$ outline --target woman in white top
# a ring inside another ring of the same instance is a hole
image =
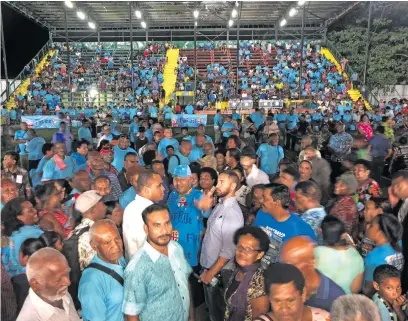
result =
[[[327,215],[323,220],[321,225],[324,245],[316,247],[315,252],[316,262],[316,266],[319,271],[339,285],[347,294],[360,292],[363,284],[364,261],[356,249],[347,243],[352,241],[351,237],[346,232],[344,223],[338,217],[331,215]]]

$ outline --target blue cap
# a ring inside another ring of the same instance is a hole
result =
[[[174,175],[172,176],[177,176],[182,178],[186,178],[192,175],[190,168],[188,165],[178,165],[175,169],[174,171]]]

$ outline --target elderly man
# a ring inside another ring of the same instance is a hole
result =
[[[88,152],[88,158],[87,162],[89,175],[93,183],[96,178],[103,175],[109,178],[111,185],[111,191],[110,200],[118,200],[122,192],[118,179],[115,175],[105,171],[103,161],[99,152],[95,151]]]
[[[353,294],[345,295],[340,297],[333,302],[332,307],[330,313],[330,317],[331,321],[382,321],[378,308],[374,302],[365,296],[361,295]]]
[[[224,287],[220,283],[214,286],[210,284],[212,280],[220,274],[225,281],[232,275],[232,270],[234,266],[235,246],[233,242],[233,236],[236,231],[244,225],[244,218],[240,207],[235,196],[236,191],[239,187],[240,182],[238,176],[232,171],[227,171],[219,174],[216,191],[221,200],[219,204],[213,210],[208,220],[208,224],[202,244],[200,259],[200,263],[204,270],[201,276],[201,281],[206,285],[204,288],[205,300],[209,309],[210,320],[222,320],[225,312],[225,303],[218,299],[223,296]]]
[[[2,179],[1,182],[1,196],[0,211],[1,211],[6,203],[11,200],[18,197],[18,191],[16,185],[12,180],[8,179]]]
[[[314,253],[315,243],[309,238],[305,236],[297,236],[284,243],[281,249],[280,260],[283,263],[291,264],[297,267],[302,273],[306,282],[305,286],[306,290],[306,300],[305,305],[322,309],[328,311],[330,311],[333,301],[337,298],[345,294],[344,290],[338,285],[330,279],[318,271],[315,266],[315,257]],[[337,268],[334,265],[333,268]]]
[[[124,282],[123,278],[126,262],[123,256],[123,244],[117,228],[114,222],[106,218],[95,223],[90,230],[90,243],[96,254],[93,258],[88,266],[83,273],[80,281],[78,294],[82,309],[81,316],[84,320],[103,320],[110,321],[125,320],[122,311],[122,307],[124,292],[123,286]]]
[[[126,258],[129,260],[145,242],[146,236],[143,226],[143,220],[141,215],[144,209],[155,202],[158,202],[162,200],[164,196],[164,188],[161,176],[151,171],[147,171],[145,172],[141,172],[137,180],[136,189],[137,194],[135,198],[126,208],[124,212],[123,223],[123,234]]]
[[[15,152],[5,152],[2,164],[4,169],[1,172],[1,179],[10,179],[15,183],[18,190],[19,196],[26,197],[30,197],[32,193],[28,172],[24,169],[17,166],[19,159],[19,155]]]
[[[65,143],[61,142],[57,142],[55,145],[55,154],[45,165],[43,170],[42,181],[61,179],[72,178],[74,173],[75,167],[75,163],[73,159],[69,156],[67,156]]]
[[[70,279],[69,275],[70,271],[67,261],[63,255],[57,250],[50,248],[43,248],[33,254],[28,260],[26,273],[30,288],[28,296],[16,321],[44,321],[48,320],[69,321],[79,321],[80,319],[77,313],[72,299],[68,292],[68,288],[70,285]]]
[[[194,320],[194,311],[190,297],[188,279],[191,272],[191,268],[184,257],[183,250],[179,244],[171,240],[172,232],[172,227],[170,215],[166,207],[154,204],[145,208],[141,214],[144,223],[143,228],[147,240],[136,254],[131,259],[125,271],[125,292],[123,304],[123,311],[126,316],[126,320],[136,320],[147,321],[168,320],[181,321]]]
[[[201,242],[201,233],[204,229],[203,220],[204,217],[208,217],[200,208],[198,201],[203,198],[203,193],[192,186],[192,174],[188,165],[180,165],[175,168],[173,185],[175,189],[170,193],[167,203],[171,214],[173,230],[172,235],[174,241],[178,241],[182,247],[187,260],[191,267],[198,267],[198,255]]]

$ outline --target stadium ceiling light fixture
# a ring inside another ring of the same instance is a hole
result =
[[[86,16],[84,15],[86,14],[81,11],[77,11],[77,16],[82,20],[84,20]]]
[[[228,23],[228,24],[230,28],[233,24],[234,22],[231,18]]]
[[[197,19],[199,15],[199,11],[198,10],[194,10],[193,14],[195,19]]]
[[[288,20],[284,19],[282,21],[281,19],[280,26],[282,27],[286,25],[287,21]]]
[[[198,26],[198,22],[196,20],[195,22],[195,26]]]
[[[237,0],[235,3],[236,8],[237,7],[239,6],[239,2]]]
[[[298,13],[296,12],[298,12],[296,8],[292,8],[289,12],[289,16],[292,17]]]
[[[73,8],[73,4],[72,1],[67,1],[69,0],[65,1],[65,5],[69,8]]]
[[[237,11],[235,8],[233,9],[231,14],[232,18],[235,18],[237,15]]]
[[[91,29],[95,29],[96,27],[95,23],[90,21],[89,20],[88,25]]]
[[[303,6],[304,5],[306,1],[304,0],[299,0],[298,3],[299,6]]]
[[[142,14],[140,10],[136,10],[135,13],[136,17],[139,19],[143,18],[142,17]]]
[[[141,24],[142,28],[146,29],[147,26],[145,21],[142,21]]]

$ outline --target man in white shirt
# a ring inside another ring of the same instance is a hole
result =
[[[50,248],[43,248],[33,254],[28,260],[26,273],[30,287],[29,293],[16,321],[79,321],[80,319],[75,309],[73,301],[68,291],[68,287],[70,283],[69,275],[70,271],[68,264],[64,256],[57,250]]]
[[[242,151],[240,161],[241,166],[244,170],[247,186],[250,188],[255,185],[260,184],[269,184],[269,177],[266,173],[259,169],[256,165],[256,161],[257,157],[255,151],[250,147],[245,147]]]
[[[144,209],[155,202],[158,202],[163,200],[165,190],[161,176],[151,171],[141,172],[137,181],[137,188],[136,190],[137,194],[134,201],[131,202],[126,208],[124,212],[122,228],[123,226],[123,237],[125,248],[125,256],[128,261],[143,244],[146,238],[146,234],[143,228],[144,223],[141,215]]]

